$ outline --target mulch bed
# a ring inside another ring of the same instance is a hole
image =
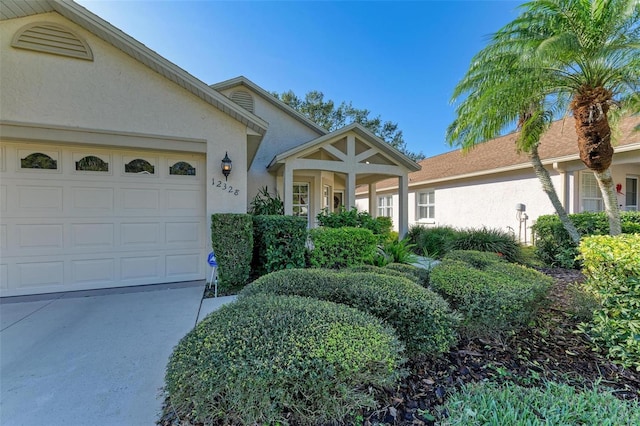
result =
[[[567,286],[585,279],[579,271],[562,269],[541,269],[540,271],[554,278],[554,285],[550,292],[550,303],[540,314],[535,327],[526,328],[511,336],[493,340],[474,339],[461,341],[446,355],[437,360],[413,360],[409,365],[410,375],[393,389],[378,389],[379,409],[372,411],[364,412],[358,423],[367,426],[384,424],[407,425],[432,425],[449,414],[441,407],[448,395],[465,384],[477,381],[490,380],[494,382],[510,381],[523,386],[540,386],[547,380],[570,384],[577,387],[592,386],[597,383],[611,389],[618,398],[628,400],[640,400],[640,374],[611,363],[601,354],[593,351],[586,337],[574,332],[579,322],[568,312],[569,302]],[[166,412],[159,424],[163,426],[172,426],[178,424],[171,414]]]
[[[640,400],[640,374],[613,364],[602,355],[594,351],[584,335],[573,333],[579,322],[566,312],[568,307],[567,285],[585,279],[579,271],[560,269],[543,269],[540,271],[556,279],[550,294],[551,304],[542,311],[535,327],[525,329],[511,336],[498,340],[487,340],[477,339],[461,341],[447,356],[435,361],[415,361],[410,364],[410,374],[397,388],[380,390],[379,400],[384,406],[376,411],[365,413],[364,425],[373,425],[382,423],[404,425],[433,425],[438,420],[449,414],[441,408],[449,393],[470,382],[489,380],[496,382],[510,381],[523,386],[541,386],[546,379],[569,384],[577,387],[591,386],[598,382],[611,389],[619,399]]]

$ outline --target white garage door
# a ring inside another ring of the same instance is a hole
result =
[[[205,216],[205,157],[189,153],[100,149],[83,146],[57,146],[2,142],[0,165],[0,295],[6,296],[148,284],[201,279],[205,278],[207,230]]]

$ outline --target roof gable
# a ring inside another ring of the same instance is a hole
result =
[[[349,133],[354,133],[357,137],[354,154],[359,162],[368,164],[389,165],[399,165],[411,171],[420,170],[420,166],[396,149],[373,134],[359,123],[353,123],[340,129],[295,147],[275,156],[267,168],[274,168],[291,157],[308,158],[323,157],[322,159],[330,161],[339,161],[348,155],[345,139]]]
[[[223,91],[234,88],[244,88],[272,104],[296,120],[302,123],[313,130],[319,135],[323,135],[329,133],[327,130],[277,98],[244,76],[240,76],[221,82],[213,84],[210,87],[218,91]]]
[[[2,7],[0,11],[0,20],[14,19],[43,13],[56,12],[95,35],[196,96],[244,124],[249,128],[261,135],[266,133],[268,123],[241,107],[184,70],[166,59],[101,18],[71,0],[34,0],[27,2],[20,0],[2,0]]]

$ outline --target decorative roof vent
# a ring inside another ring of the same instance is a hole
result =
[[[26,25],[19,30],[14,36],[12,42],[12,47],[23,49],[36,51],[81,59],[92,61],[94,57],[89,46],[83,39],[70,29],[54,23],[44,22],[39,22]]]
[[[254,114],[254,100],[252,96],[249,92],[242,90],[237,90],[231,94],[230,99],[245,109]]]

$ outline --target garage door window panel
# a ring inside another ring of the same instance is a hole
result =
[[[58,160],[59,156],[58,153],[28,152],[21,151],[20,154],[20,168],[24,170],[34,169],[43,170],[58,170]]]
[[[92,172],[109,172],[109,162],[95,155],[88,155],[83,157],[79,160],[75,162],[75,171]]]
[[[155,166],[156,162],[152,158],[151,161],[141,158],[135,158],[130,160],[125,159],[124,170],[125,174],[151,175],[155,175]]]
[[[173,165],[169,167],[169,174],[173,176],[196,176],[196,168],[191,163],[184,161],[177,161]]]

